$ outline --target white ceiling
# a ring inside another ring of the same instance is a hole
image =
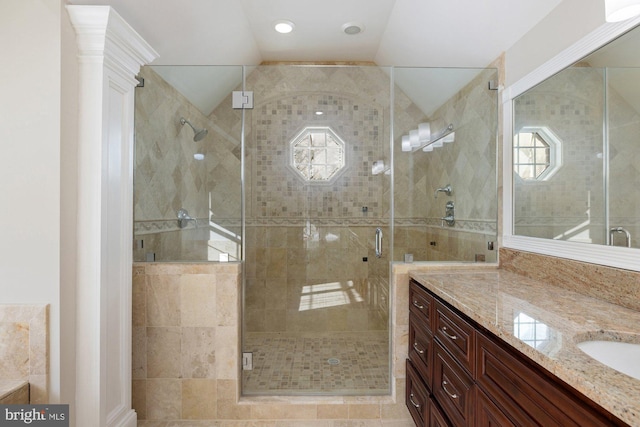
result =
[[[71,4],[110,5],[161,55],[152,65],[255,65],[267,61],[340,62],[344,61],[373,62],[382,66],[445,67],[486,67],[517,41],[563,0],[70,0]],[[157,71],[206,115],[239,83],[228,69],[205,69],[201,67],[158,67]],[[430,88],[424,81],[419,87],[423,93],[413,92],[410,96],[426,113],[438,107],[438,99],[445,99],[469,79],[460,75],[455,83],[453,78],[445,85],[438,79]],[[273,31],[273,22],[282,19],[293,21],[296,25],[293,33],[282,35]],[[365,30],[358,35],[346,35],[341,28],[347,22],[358,22]],[[410,81],[406,81],[404,87],[417,87]]]
[[[153,65],[254,65],[266,61],[373,61],[380,65],[444,67],[485,67],[511,46],[563,0],[70,0],[71,4],[110,5],[161,55]],[[296,24],[295,31],[287,35],[276,34],[273,28],[273,21],[286,18]],[[348,36],[341,31],[342,24],[354,21],[361,23],[366,29],[358,35]]]

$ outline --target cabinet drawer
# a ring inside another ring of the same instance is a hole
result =
[[[522,361],[521,357],[503,348],[482,334],[477,334],[478,369],[476,381],[479,387],[489,395],[509,418],[513,419],[516,425],[569,426],[581,427],[592,426],[618,425],[597,412],[576,397],[575,393],[564,388],[541,371]]]
[[[475,427],[517,427],[486,395],[480,388],[476,387],[476,409],[475,413],[476,417],[476,422]]]
[[[474,355],[475,349],[475,328],[461,317],[439,301],[435,300],[435,309],[434,336],[437,337],[442,344],[467,371],[473,376],[475,371]]]
[[[428,292],[417,283],[411,280],[409,287],[409,299],[410,297],[409,305],[410,313],[414,313],[420,319],[424,322],[424,328],[431,333],[433,331],[432,318],[434,299]]]
[[[428,420],[429,412],[429,395],[424,385],[420,379],[419,375],[414,368],[410,360],[406,360],[406,405],[417,427],[427,425],[424,420]]]
[[[428,390],[432,390],[432,369],[433,359],[432,338],[431,334],[424,330],[417,321],[417,316],[411,313],[409,324],[409,358],[424,381]]]
[[[473,425],[473,397],[474,382],[470,376],[451,356],[438,342],[434,341],[434,360],[433,393],[435,400],[440,404],[442,409],[449,419],[452,424],[457,427],[469,426]]]
[[[446,417],[439,407],[437,403],[430,398],[429,413],[429,423],[426,425],[429,427],[451,427],[451,425],[448,421]]]

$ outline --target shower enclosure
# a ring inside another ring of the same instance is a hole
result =
[[[265,65],[249,67],[145,67],[141,74],[145,86],[138,89],[136,101],[135,261],[178,262],[243,261],[242,354],[243,359],[242,390],[244,395],[370,395],[390,393],[391,358],[390,321],[394,303],[390,299],[390,262],[447,261],[494,261],[497,207],[496,172],[497,92],[488,86],[498,80],[495,69],[435,69],[340,66]],[[403,140],[427,122],[430,134],[408,150]],[[435,191],[448,185],[451,191]]]

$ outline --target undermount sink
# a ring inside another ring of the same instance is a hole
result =
[[[578,348],[591,357],[608,366],[616,370],[639,380],[640,380],[640,344],[614,341],[594,340],[588,340],[577,344]]]

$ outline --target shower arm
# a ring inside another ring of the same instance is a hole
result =
[[[452,192],[452,188],[450,184],[448,184],[444,187],[435,189],[434,198],[436,198],[437,200],[438,192],[444,192],[447,196],[451,196]]]

